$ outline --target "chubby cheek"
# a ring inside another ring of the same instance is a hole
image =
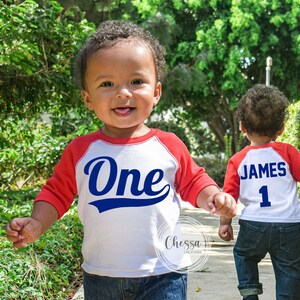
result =
[[[143,100],[139,102],[141,103],[136,105],[144,106],[144,110],[148,110],[151,109],[151,110],[157,105],[159,101],[159,97],[151,96],[148,95],[150,94],[145,94],[145,96],[142,95],[138,98]]]

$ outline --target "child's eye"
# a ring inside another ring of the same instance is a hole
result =
[[[110,87],[114,85],[112,82],[106,81],[102,83],[101,82],[100,87]]]
[[[143,82],[143,80],[139,79],[134,79],[136,80],[132,80],[131,84],[136,85],[142,84]]]

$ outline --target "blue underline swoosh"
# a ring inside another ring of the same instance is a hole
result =
[[[101,213],[112,209],[124,207],[137,207],[148,206],[153,205],[160,202],[166,198],[169,192],[170,188],[169,184],[167,189],[166,192],[158,197],[153,198],[149,199],[149,198],[144,199],[120,198],[109,198],[98,200],[93,201],[88,204],[95,206],[98,210],[100,214]]]

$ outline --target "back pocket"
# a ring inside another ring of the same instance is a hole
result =
[[[282,227],[279,228],[280,236],[280,248],[289,254],[293,256],[299,256],[300,254],[300,225],[299,223],[296,223],[292,224],[287,224]]]
[[[266,226],[260,224],[263,224],[259,222],[249,221],[239,220],[240,228],[237,240],[235,247],[241,251],[253,251],[256,249],[258,249],[263,240],[266,230]]]

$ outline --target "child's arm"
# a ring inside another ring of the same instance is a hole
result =
[[[237,207],[235,199],[229,194],[224,192],[220,192],[220,190],[215,186],[208,186],[202,190],[198,195],[197,200],[197,206],[211,212],[211,213],[226,217],[227,218],[231,218],[235,216],[237,212]]]
[[[38,239],[39,237],[49,229],[58,218],[58,213],[56,209],[50,204],[46,202],[42,201],[38,201],[34,203],[34,204],[32,213],[30,217],[24,218],[16,218],[12,220],[9,224],[6,229],[7,237],[13,244],[14,248],[20,248],[24,246],[29,243],[31,243]]]
[[[234,240],[234,237],[232,225],[231,226],[232,219],[226,218],[221,216],[220,219],[220,225],[218,233],[220,238],[224,240],[225,241],[229,241]]]

